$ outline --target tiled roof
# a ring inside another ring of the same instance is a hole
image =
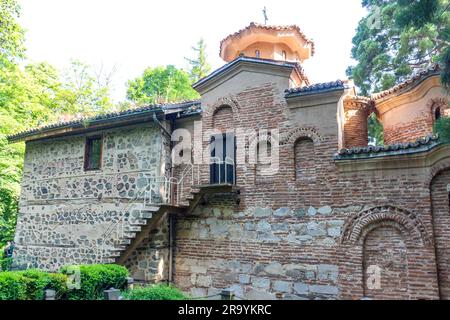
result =
[[[249,30],[252,28],[256,28],[268,30],[279,31],[294,31],[298,33],[302,38],[305,42],[311,45],[311,55],[313,56],[315,52],[315,46],[313,41],[305,36],[305,35],[297,25],[282,26],[270,25],[265,25],[252,22],[250,25],[234,33],[229,35],[221,41],[220,46],[220,51],[219,55],[223,54],[222,53],[222,46],[224,42],[231,38],[239,36],[242,32]]]
[[[421,138],[414,142],[395,144],[383,146],[378,146],[356,147],[348,149],[341,149],[334,157],[335,160],[346,160],[366,158],[374,158],[388,156],[421,152],[429,150],[440,144],[439,140],[437,135],[430,134],[430,135]]]
[[[403,82],[387,90],[377,93],[373,94],[370,98],[374,100],[383,98],[389,95],[397,92],[403,89],[414,85],[426,78],[433,75],[438,74],[440,68],[438,64],[434,64],[428,68],[420,71],[415,74]]]
[[[7,139],[11,142],[42,133],[65,128],[77,128],[84,127],[87,123],[91,125],[94,124],[105,123],[113,121],[120,120],[149,113],[160,112],[170,113],[171,109],[179,108],[184,109],[181,113],[186,116],[199,112],[200,100],[196,100],[192,101],[187,101],[175,103],[151,105],[137,108],[130,109],[123,111],[97,115],[92,117],[86,117],[64,122],[60,122],[24,131],[8,136]]]
[[[320,93],[330,91],[345,89],[346,87],[345,83],[341,80],[336,80],[338,81],[324,83],[320,83],[308,86],[306,86],[295,88],[285,90],[286,96],[287,97],[298,96],[303,95],[307,95],[316,93]]]

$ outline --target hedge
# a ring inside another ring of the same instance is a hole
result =
[[[72,300],[99,300],[103,299],[103,291],[112,288],[123,290],[127,284],[128,271],[125,267],[111,264],[112,265],[93,265],[71,266],[64,267],[61,272],[66,275],[72,275],[74,271],[79,269],[81,284],[80,288],[75,288],[67,291],[67,299]]]
[[[56,291],[58,296],[63,297],[66,292],[66,285],[67,277],[60,274],[54,274],[36,270],[29,270],[25,271],[12,271],[0,272],[0,300],[44,300],[45,289],[52,289]]]
[[[155,285],[146,287],[140,287],[122,292],[122,295],[125,300],[186,300],[190,298],[185,295],[178,289],[172,286],[168,285],[159,284]]]
[[[0,258],[0,271],[9,271],[12,264],[13,260],[12,258]]]
[[[0,300],[43,300],[45,297],[45,290],[49,289],[56,290],[56,299],[84,300],[90,300],[103,299],[103,291],[113,287],[121,290],[125,289],[127,282],[128,272],[126,268],[118,265],[83,265],[79,266],[70,266],[62,268],[60,273],[50,273],[39,270],[11,271],[0,272]],[[79,270],[80,280],[80,289],[69,288],[68,284],[72,284],[71,277],[73,270]]]

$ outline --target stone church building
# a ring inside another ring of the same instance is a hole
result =
[[[253,24],[225,38],[220,45],[220,55],[226,64],[192,86],[202,95],[200,100],[144,107],[36,128],[8,137],[11,143],[26,141],[26,148],[19,216],[16,234],[15,264],[54,270],[68,264],[117,263],[126,266],[135,279],[149,282],[168,281],[196,297],[213,295],[230,287],[238,297],[249,299],[438,299],[450,299],[450,145],[443,144],[432,133],[433,123],[440,117],[450,116],[447,92],[441,87],[438,66],[426,70],[388,90],[368,97],[358,96],[350,80],[311,84],[301,64],[314,55],[315,45],[295,26],[268,26]],[[368,146],[368,115],[375,113],[384,128],[385,146]]]

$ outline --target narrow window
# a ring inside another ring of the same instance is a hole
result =
[[[441,112],[440,108],[436,108],[435,113],[435,119],[436,121],[440,119],[441,117]]]
[[[94,137],[90,137],[86,138],[85,153],[84,170],[97,170],[101,168],[102,148],[102,136],[96,136]]]
[[[260,58],[260,51],[258,50],[256,50],[255,53],[256,58]]]
[[[287,59],[287,56],[286,51],[283,50],[282,53],[282,59],[285,60]]]

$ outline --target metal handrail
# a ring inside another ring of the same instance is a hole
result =
[[[218,171],[219,177],[219,182],[221,183],[222,181],[227,182],[228,180],[228,174],[227,165],[232,165],[234,168],[235,164],[235,161],[231,158],[227,156],[224,161],[218,157],[211,157],[210,160],[210,164],[220,165],[225,164],[225,180],[222,180],[220,166]],[[234,185],[236,182],[236,175],[233,170],[232,176],[233,174],[232,181]]]

